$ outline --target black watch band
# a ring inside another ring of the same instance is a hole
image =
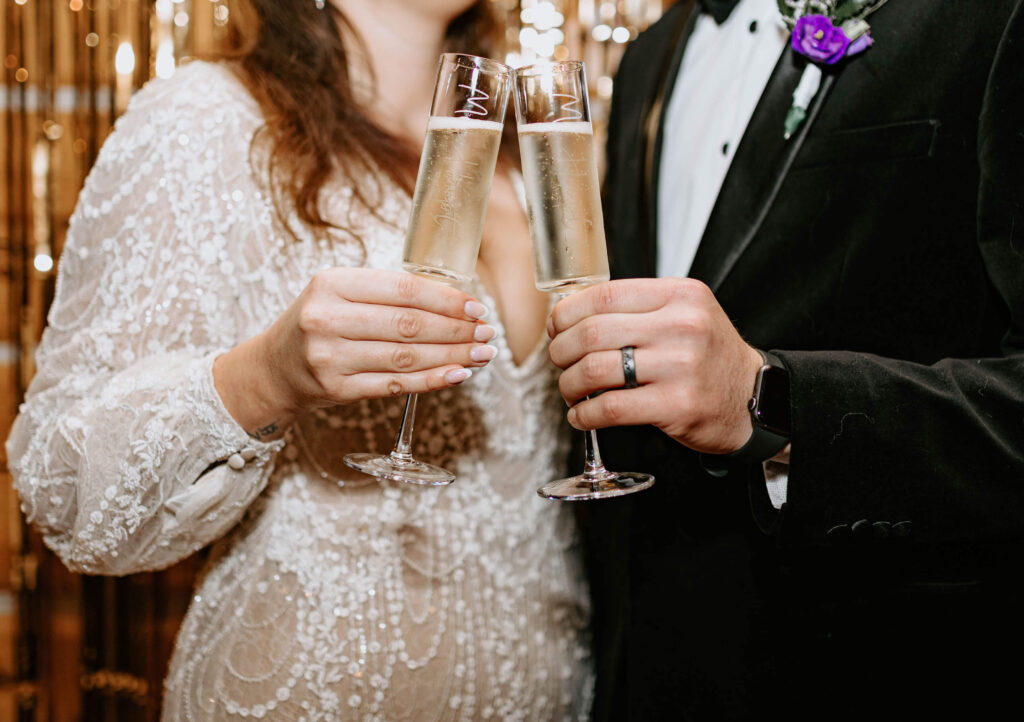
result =
[[[705,470],[714,475],[724,475],[731,464],[742,462],[762,462],[774,456],[788,444],[790,439],[789,388],[789,377],[787,369],[779,358],[769,352],[758,350],[764,361],[756,376],[753,394],[748,403],[753,428],[751,436],[742,447],[728,454],[720,455],[700,454],[700,461]]]

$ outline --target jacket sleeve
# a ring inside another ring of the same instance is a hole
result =
[[[796,543],[819,542],[831,527],[843,532],[860,519],[906,525],[918,542],[937,543],[1024,541],[1024,133],[1020,132],[1024,109],[1024,14],[1019,3],[1003,36],[989,76],[979,127],[978,245],[991,283],[1008,310],[1000,355],[981,358],[949,358],[927,365],[851,352],[779,351],[792,376],[793,448],[788,499],[781,528],[784,538]]]

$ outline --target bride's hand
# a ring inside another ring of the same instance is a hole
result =
[[[494,329],[476,322],[486,311],[475,299],[459,290],[410,274],[370,269],[331,268],[317,273],[288,309],[267,330],[219,357],[214,364],[214,382],[229,412],[254,437],[266,439],[278,437],[292,420],[308,409],[354,402],[363,399],[433,391],[463,382],[470,374],[469,367],[481,366],[494,356],[494,348],[483,344],[494,336]]]

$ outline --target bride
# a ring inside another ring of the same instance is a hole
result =
[[[503,151],[490,200],[477,278],[468,293],[399,272],[405,223],[439,55],[444,50],[489,54],[496,29],[488,0],[240,0],[232,4],[234,50],[230,58],[188,64],[139,92],[103,148],[73,214],[47,330],[38,353],[38,371],[7,445],[24,512],[70,569],[94,574],[123,574],[165,567],[214,542],[178,638],[165,688],[163,717],[168,720],[291,720],[566,719],[586,717],[590,690],[586,595],[566,508],[537,498],[533,489],[563,461],[562,407],[545,347],[546,297],[534,291],[526,220],[519,200],[514,155]],[[404,392],[422,392],[415,454],[456,471],[457,482],[441,490],[383,484],[348,469],[340,459],[350,451],[388,451],[396,433]]]

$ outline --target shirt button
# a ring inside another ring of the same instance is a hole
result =
[[[237,471],[243,469],[246,463],[241,454],[235,453],[228,458],[227,463],[230,468]]]

